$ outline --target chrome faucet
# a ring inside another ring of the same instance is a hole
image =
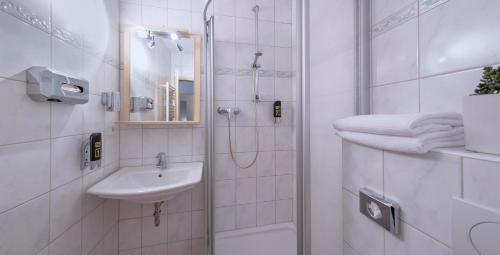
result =
[[[166,169],[167,167],[167,163],[166,154],[165,152],[161,152],[157,154],[156,158],[160,159],[159,160],[156,166],[158,168],[162,170]]]

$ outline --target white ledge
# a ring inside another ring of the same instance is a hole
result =
[[[464,147],[456,147],[452,148],[439,148],[432,150],[434,152],[460,156],[464,158],[468,158],[482,160],[496,162],[500,163],[500,155],[489,154],[483,153],[474,152],[466,150]]]

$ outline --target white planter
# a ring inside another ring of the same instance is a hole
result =
[[[473,151],[500,155],[500,94],[493,94],[489,95],[481,95],[464,97],[463,102],[463,112],[466,143],[466,149]]]

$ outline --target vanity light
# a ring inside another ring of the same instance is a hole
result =
[[[176,33],[171,33],[170,36],[171,40],[177,41],[178,39],[179,41],[179,35]]]

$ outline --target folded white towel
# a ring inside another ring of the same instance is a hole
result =
[[[445,147],[457,147],[465,145],[464,128],[462,127],[456,127],[450,130],[423,134],[415,137],[403,137],[379,135],[342,131],[337,132],[338,135],[344,139],[356,143],[379,149],[405,153],[411,153],[424,154],[433,149]]]
[[[424,133],[449,130],[456,126],[463,126],[463,120],[461,114],[457,113],[418,113],[414,114],[379,115],[363,115],[350,117],[336,121],[334,124],[335,129],[339,131],[345,131],[394,136],[414,137]]]

